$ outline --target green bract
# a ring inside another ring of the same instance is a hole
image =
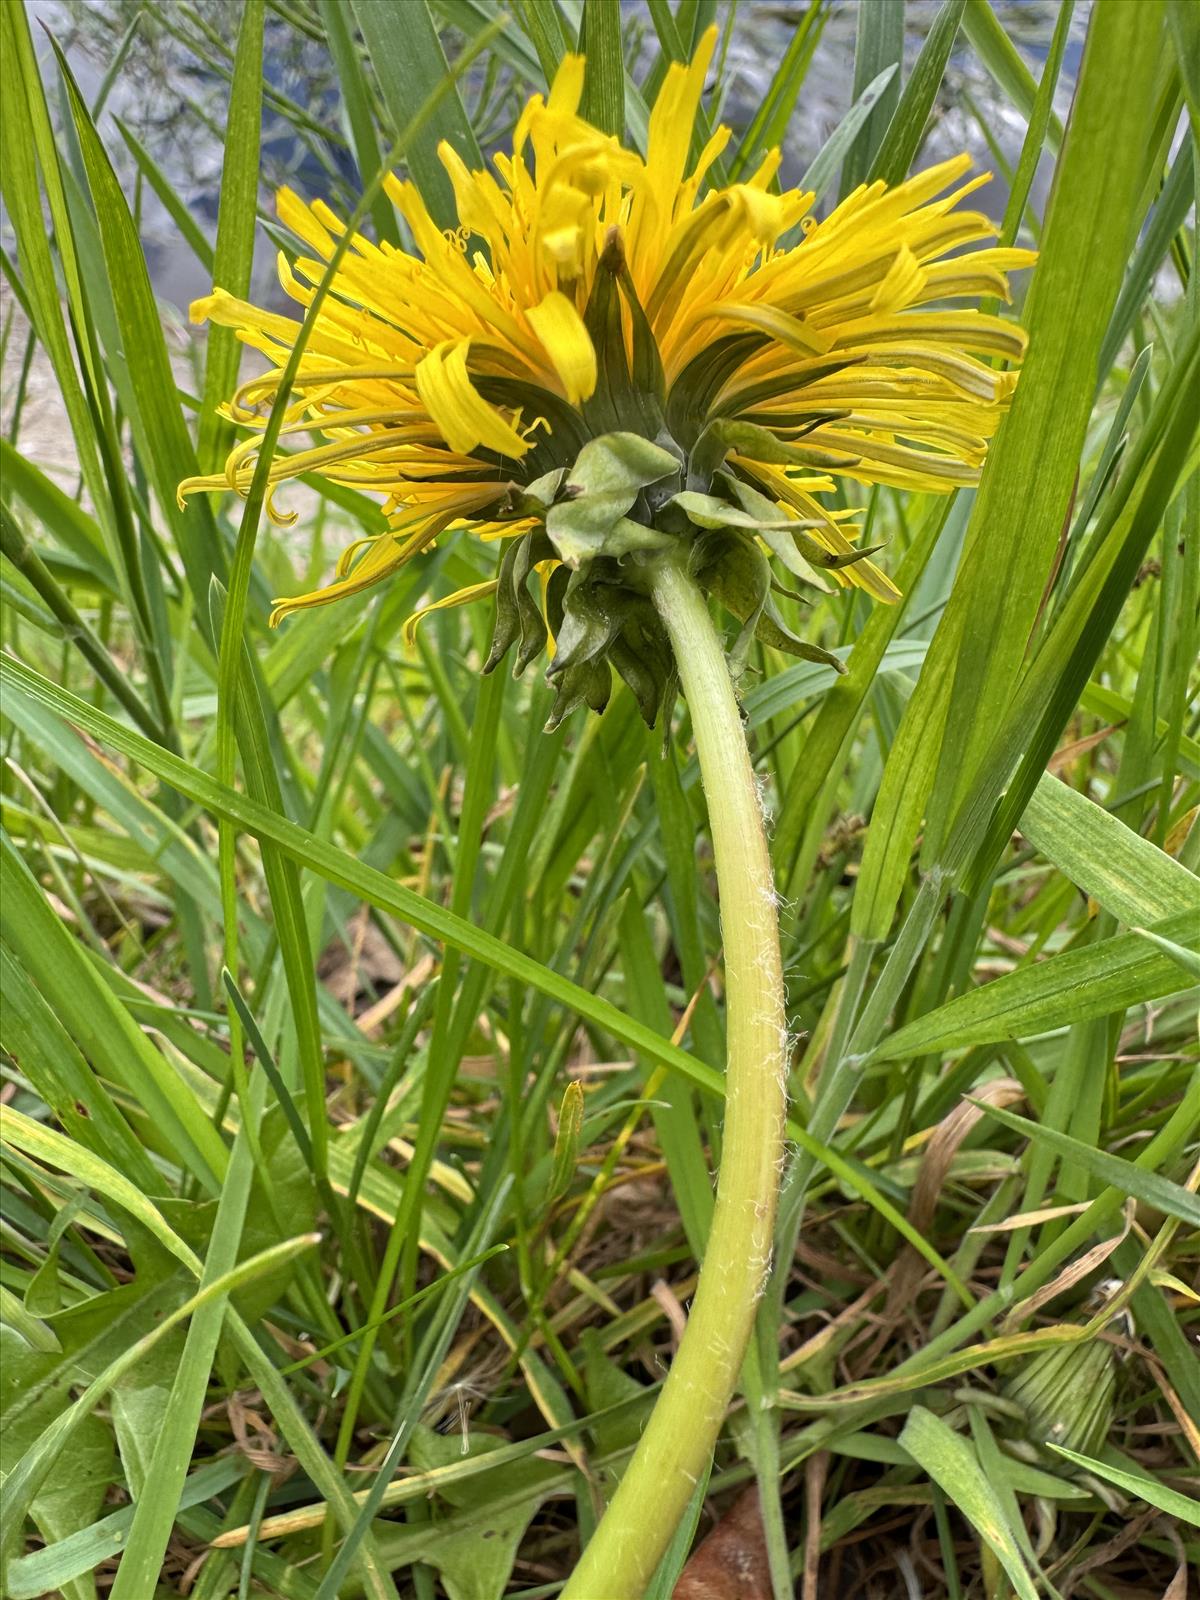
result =
[[[772,600],[772,589],[791,594],[774,580],[760,536],[791,573],[822,588],[815,565],[837,570],[872,553],[865,548],[843,555],[831,553],[808,535],[803,520],[763,514],[776,508],[724,471],[714,474],[705,491],[681,487],[687,470],[682,451],[663,432],[658,443],[623,429],[588,440],[569,467],[554,469],[511,496],[512,515],[538,518],[538,526],[509,540],[498,573],[495,629],[485,671],[491,672],[519,640],[515,669],[518,676],[553,636],[554,654],[546,675],[558,689],[549,724],[553,728],[580,703],[602,711],[610,698],[610,664],[630,687],[646,722],[653,727],[662,708],[674,701],[676,674],[666,633],[647,597],[649,568],[658,557],[685,544],[690,574],[742,625],[731,649],[731,665],[740,672],[753,639],[799,657],[844,670],[836,656],[799,638],[787,625]],[[542,605],[530,590],[530,578],[544,564],[547,571]]]

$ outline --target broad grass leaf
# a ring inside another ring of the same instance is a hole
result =
[[[426,0],[407,0],[401,27],[394,9],[375,0],[351,0],[351,10],[361,33],[395,132],[407,127],[415,109],[425,103],[433,87],[449,79],[449,68]],[[455,82],[448,83],[443,97],[404,153],[409,172],[434,220],[442,227],[455,227],[458,220],[451,181],[437,154],[437,146],[444,138],[472,171],[485,165]]]
[[[1088,1472],[1114,1485],[1130,1495],[1193,1527],[1200,1528],[1200,1500],[1181,1493],[1143,1472],[1131,1472],[1110,1462],[1085,1455],[1047,1441],[1047,1447]]]
[[[1160,934],[1144,928],[1135,928],[1133,931],[1156,946],[1171,958],[1181,971],[1196,979],[1200,979],[1200,953],[1194,948],[1186,948],[1181,944]]]
[[[97,1417],[89,1417],[76,1434],[70,1457],[60,1460],[43,1482],[28,1511],[46,1543],[53,1544],[92,1524],[99,1514],[113,1476],[115,1451],[111,1429]],[[14,1330],[0,1326],[0,1400],[6,1413],[10,1402],[54,1366],[54,1357],[34,1352]],[[50,1395],[38,1406],[28,1409],[17,1424],[7,1424],[0,1436],[0,1474],[6,1477],[65,1401],[65,1396]],[[89,1573],[66,1582],[60,1590],[64,1600],[93,1600],[97,1592],[94,1577]],[[5,1564],[10,1545],[21,1535],[20,1523],[9,1524],[0,1551],[0,1564]]]
[[[183,1328],[177,1328],[164,1338],[111,1388],[109,1403],[128,1488],[135,1501],[142,1494],[167,1412],[173,1383],[183,1354],[185,1339]]]
[[[1021,818],[1021,830],[1033,845],[1089,896],[1127,925],[1156,920],[1189,910],[1200,915],[1200,881],[1184,867],[1109,812],[1063,782],[1047,775],[1040,781]]]
[[[853,932],[864,940],[886,938],[908,869],[908,855],[927,809],[923,859],[934,861],[951,817],[970,787],[1016,680],[1068,505],[1094,399],[1098,354],[1120,286],[1128,238],[1136,222],[1144,160],[1141,138],[1154,96],[1163,10],[1157,0],[1142,5],[1097,7],[1092,15],[1088,43],[1025,319],[1031,343],[1010,414],[989,455],[957,581],[903,720],[876,803],[853,910]],[[1081,275],[1077,264],[1086,253],[1090,270]]]
[[[900,1444],[955,1505],[999,1560],[1020,1600],[1039,1600],[1039,1591],[1034,1586],[1014,1532],[1008,1524],[997,1493],[988,1480],[970,1443],[924,1407],[914,1406],[900,1436]]]
[[[1119,1011],[1184,990],[1187,980],[1174,959],[1132,931],[1026,965],[956,998],[897,1030],[875,1048],[875,1060],[903,1059],[941,1050],[956,1050],[1007,1038],[1021,1038]],[[1196,937],[1196,913],[1188,910],[1158,922],[1151,931],[1181,943]]]
[[[587,4],[584,8],[578,45],[588,64],[580,115],[602,131],[622,139],[625,131],[625,74],[622,12],[620,6]]]
[[[1082,554],[1079,571],[998,724],[944,849],[947,862],[958,869],[965,854],[975,853],[963,888],[974,893],[982,877],[990,873],[1053,753],[1056,742],[1113,632],[1151,544],[1169,514],[1172,500],[1187,475],[1197,427],[1196,412],[1187,402],[1200,373],[1200,326],[1194,322],[1184,332],[1124,471],[1104,502],[1098,524]]]
[[[1046,1144],[1084,1168],[1102,1183],[1124,1194],[1133,1196],[1166,1215],[1176,1217],[1192,1228],[1200,1228],[1200,1198],[1185,1188],[1165,1178],[1158,1172],[1145,1170],[1124,1159],[1086,1144],[1051,1127],[1040,1125],[1006,1109],[981,1102],[976,1102],[988,1116],[1034,1141]]]
[[[582,1340],[584,1354],[583,1375],[588,1404],[591,1411],[601,1413],[645,1394],[644,1387],[607,1355],[597,1330],[587,1329]],[[644,1418],[640,1411],[631,1407],[626,1411],[594,1424],[589,1430],[598,1454],[602,1456],[633,1446],[642,1433]]]

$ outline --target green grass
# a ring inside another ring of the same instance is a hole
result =
[[[486,606],[431,615],[410,647],[400,629],[417,602],[493,576],[489,547],[452,540],[370,599],[265,626],[271,598],[316,580],[377,508],[317,482],[295,491],[298,527],[281,535],[231,501],[175,505],[176,481],[218,463],[229,440],[210,408],[230,388],[242,347],[222,333],[183,338],[156,304],[144,244],[151,193],[189,223],[179,246],[235,293],[249,286],[267,128],[284,121],[347,215],[366,188],[366,229],[396,238],[397,218],[371,183],[390,149],[441,205],[435,140],[489,147],[579,33],[578,2],[518,0],[501,30],[493,0],[407,0],[403,34],[378,0],[129,8],[108,0],[114,86],[155,58],[176,63],[183,128],[200,126],[181,62],[226,80],[228,139],[217,226],[193,215],[138,130],[99,116],[16,4],[4,5],[3,618],[3,1211],[0,1270],[6,1595],[330,1598],[335,1594],[485,1600],[556,1593],[642,1429],[702,1252],[720,1143],[724,1024],[718,911],[687,712],[651,736],[622,689],[605,714],[542,733],[552,696],[539,679],[480,678],[492,628]],[[793,1039],[790,1143],[772,1283],[697,1522],[701,1533],[756,1479],[774,1594],[1180,1600],[1197,1544],[1200,1116],[1196,977],[1200,927],[1198,328],[1194,20],[1179,0],[1095,0],[1066,130],[1051,107],[1070,20],[1065,7],[1046,61],[1023,55],[985,0],[945,0],[911,72],[901,62],[903,0],[861,7],[846,120],[804,159],[820,190],[921,165],[929,120],[967,58],[990,78],[992,113],[1028,127],[1003,232],[1043,251],[1021,308],[1032,352],[980,490],[948,502],[876,491],[869,534],[907,598],[873,612],[855,590],[819,598],[805,631],[845,659],[847,675],[759,650],[742,687],[755,762],[770,811]],[[752,10],[692,0],[621,17],[645,42],[633,81],[605,6],[592,0],[584,35],[602,69],[592,113],[640,137],[655,83],[715,15],[735,43]],[[737,177],[787,125],[834,7],[811,12],[724,168]],[[264,28],[273,49],[338,87],[345,120],[262,73]],[[652,1592],[669,1597],[689,1547],[680,1538]],[[1028,203],[1039,162],[1055,176],[1044,216]]]

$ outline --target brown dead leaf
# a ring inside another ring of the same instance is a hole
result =
[[[979,1105],[962,1099],[942,1118],[925,1144],[908,1209],[908,1218],[917,1232],[927,1237],[931,1232],[937,1206],[958,1151],[984,1114]],[[861,1359],[860,1371],[869,1371],[907,1313],[926,1270],[926,1262],[907,1242],[900,1250],[890,1272],[888,1298],[883,1309],[875,1338]],[[989,1081],[976,1091],[975,1100],[1003,1107],[1024,1099],[1024,1090],[1017,1080],[1005,1077]]]
[[[296,1471],[297,1461],[283,1450],[279,1438],[264,1417],[240,1394],[234,1393],[225,1401],[226,1409],[231,1428],[239,1450],[253,1466],[272,1475],[279,1484]]]
[[[369,917],[364,914],[351,921],[349,946],[340,938],[329,945],[322,953],[318,962],[318,973],[328,990],[339,1003],[353,1011],[360,992],[370,993],[369,1005],[401,983],[405,976],[404,964]]]
[[[819,1451],[813,1454],[805,1464],[805,1489],[806,1523],[802,1585],[802,1600],[821,1600],[819,1587],[822,1521],[822,1499],[829,1462],[829,1452]]]
[[[661,1280],[657,1280],[651,1288],[651,1295],[663,1312],[671,1329],[674,1349],[677,1349],[682,1340],[686,1327],[687,1317],[682,1305],[670,1286]]]
[[[1133,1221],[1134,1203],[1130,1198],[1125,1205],[1123,1229],[1120,1233],[1103,1241],[1072,1262],[1050,1282],[1029,1297],[1014,1306],[1000,1326],[1002,1335],[1015,1331],[1046,1304],[1069,1289],[1096,1270],[1119,1246],[1128,1235]]]
[[[673,1600],[772,1600],[768,1557],[757,1488],[749,1487],[734,1503],[692,1555],[673,1591]]]
[[[1047,765],[1047,771],[1058,775],[1077,758],[1103,743],[1122,727],[1121,723],[1106,726],[1088,735],[1075,740],[1059,748],[1051,757]]]
[[[1188,1600],[1188,1570],[1185,1562],[1179,1566],[1173,1579],[1163,1596],[1163,1600]]]

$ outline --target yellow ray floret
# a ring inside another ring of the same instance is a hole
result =
[[[309,254],[278,262],[283,292],[307,308],[336,250],[343,249],[320,311],[312,318],[269,476],[269,490],[308,472],[381,496],[394,530],[368,543],[329,589],[280,603],[276,615],[364,590],[458,524],[504,535],[497,511],[519,487],[573,462],[583,441],[603,429],[592,406],[619,388],[589,330],[599,274],[620,268],[622,331],[631,371],[637,339],[653,341],[665,389],[656,400],[682,455],[740,425],[722,464],[842,556],[853,549],[843,514],[831,515],[818,497],[838,479],[937,493],[974,483],[1010,400],[1025,337],[1014,322],[964,303],[983,295],[1006,303],[1009,273],[1033,263],[1032,251],[994,245],[995,225],[967,203],[982,182],[964,154],[897,184],[865,183],[819,220],[805,192],[773,192],[780,156],[773,150],[742,183],[704,187],[730,135],[720,128],[697,153],[694,130],[717,31],[707,30],[692,61],[668,68],[651,113],[644,155],[590,125],[580,114],[585,68],[582,56],[566,56],[547,96],[535,95],[520,114],[511,153],[496,156],[493,170],[472,171],[448,145],[439,151],[453,188],[459,227],[441,229],[413,184],[389,178],[385,189],[403,218],[413,250],[351,236],[327,205],[280,190],[277,213]],[[302,324],[217,289],[193,305],[191,317],[233,328],[267,363],[233,395],[225,413],[250,434],[230,455],[224,473],[185,481],[179,492],[250,488],[265,420]],[[885,601],[896,592],[880,569],[863,560],[832,573]]]

